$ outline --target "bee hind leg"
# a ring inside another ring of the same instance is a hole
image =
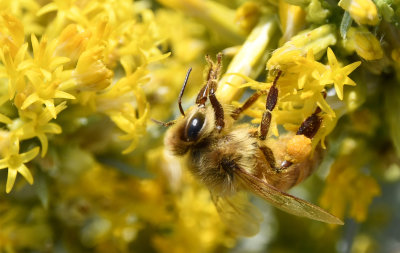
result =
[[[311,139],[313,138],[318,131],[320,127],[322,120],[320,116],[317,115],[321,112],[321,110],[318,106],[314,113],[305,120],[303,122],[299,128],[296,134],[297,135],[303,135]]]
[[[320,116],[318,115],[321,111],[321,110],[318,106],[317,108],[313,114],[311,115],[305,120],[303,122],[296,133],[296,135],[303,135],[309,139],[312,139],[318,131],[320,127],[322,120]],[[292,165],[293,165],[293,162],[286,160],[284,160],[279,167],[275,167],[275,171],[279,172],[288,168]]]

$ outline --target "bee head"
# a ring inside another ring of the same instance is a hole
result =
[[[184,131],[184,140],[188,142],[192,142],[197,140],[198,139],[203,128],[206,122],[206,117],[205,113],[198,111],[187,121],[186,127]]]
[[[195,107],[187,113],[187,115],[182,118],[177,120],[176,122],[167,132],[165,140],[165,144],[173,154],[178,155],[184,155],[189,149],[193,145],[199,142],[208,136],[213,132],[215,127],[213,110],[210,106],[202,107]]]
[[[165,141],[166,146],[176,155],[183,155],[189,150],[190,146],[198,142],[207,136],[216,129],[219,133],[225,125],[224,116],[224,111],[221,105],[215,96],[218,81],[222,65],[222,55],[221,53],[217,55],[217,62],[213,62],[209,56],[206,56],[206,59],[209,64],[207,75],[206,83],[199,92],[196,99],[196,106],[192,108],[186,115],[182,107],[181,100],[191,71],[191,67],[187,72],[186,77],[178,98],[178,106],[183,118],[167,123],[160,123],[166,126],[174,125],[167,133]],[[210,105],[205,105],[208,99],[211,101]]]

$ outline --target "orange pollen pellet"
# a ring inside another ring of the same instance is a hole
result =
[[[292,162],[301,162],[307,160],[310,155],[312,150],[311,139],[308,138],[303,135],[295,135],[288,141],[287,146],[287,153],[290,157]]]

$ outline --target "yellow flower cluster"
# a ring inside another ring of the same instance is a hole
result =
[[[203,246],[198,248],[200,253],[222,247],[232,247],[234,240],[226,235],[224,226],[218,226],[219,218],[205,189],[196,185],[191,178],[178,179],[186,189],[174,194],[170,194],[170,184],[160,179],[164,174],[153,161],[159,161],[159,153],[147,152],[153,158],[149,161],[129,153],[139,145],[151,145],[145,140],[147,124],[151,112],[156,119],[169,117],[181,85],[181,77],[186,72],[188,65],[197,60],[199,67],[203,69],[204,43],[204,25],[188,20],[184,15],[168,10],[161,10],[157,13],[151,12],[146,4],[123,1],[88,1],[83,3],[55,1],[43,3],[26,0],[26,6],[18,4],[0,3],[3,10],[0,20],[0,103],[0,121],[2,125],[0,144],[0,169],[8,170],[8,177],[0,178],[0,187],[5,188],[8,194],[14,189],[0,209],[0,251],[14,252],[23,249],[35,249],[41,251],[55,247],[53,241],[60,240],[76,252],[93,247],[98,252],[131,252],[133,243],[138,244],[137,248],[171,252],[170,246],[187,251],[194,243],[201,242]],[[25,182],[16,180],[19,172],[33,187],[33,198],[21,206],[11,204],[15,193],[24,192],[27,188]],[[157,175],[157,179],[142,179],[134,177],[125,168],[149,162],[148,169]],[[122,149],[128,161],[115,163],[115,157]],[[75,231],[73,236],[56,231],[61,227]],[[98,162],[96,155],[111,157],[104,160],[110,167]],[[178,248],[173,241],[187,240]],[[23,218],[31,216],[31,223],[24,223]],[[129,177],[121,177],[121,172],[124,168]],[[164,52],[173,49],[174,56]],[[186,218],[182,219],[179,213],[186,213]],[[48,221],[50,216],[58,222]],[[128,146],[119,140],[130,142]],[[16,234],[24,238],[15,238]],[[178,28],[171,32],[171,27]]]
[[[329,86],[333,84],[337,95],[341,101],[343,98],[343,85],[355,85],[354,81],[347,76],[356,69],[362,62],[355,62],[346,66],[342,67],[335,56],[333,52],[328,46],[336,43],[336,39],[333,32],[334,27],[325,25],[310,31],[305,31],[293,37],[281,47],[274,51],[267,63],[267,68],[273,73],[277,69],[282,71],[283,75],[278,79],[279,91],[279,97],[277,108],[273,113],[273,119],[271,125],[271,134],[278,135],[278,130],[277,125],[283,125],[288,131],[296,131],[304,120],[314,112],[317,106],[324,112],[323,116],[323,123],[317,135],[313,140],[314,146],[318,144],[319,140],[324,140],[327,135],[332,131],[336,123],[336,115],[327,102],[325,98]],[[263,113],[265,109],[265,102],[261,101],[253,109],[248,111],[248,115],[256,119],[254,122],[260,122]],[[240,87],[244,87],[248,86],[254,89],[268,89],[273,83],[261,83],[252,81]],[[315,60],[315,57],[321,57],[325,50],[327,50],[328,65],[325,65]],[[275,78],[271,75],[271,79]]]
[[[73,3],[68,4],[56,1],[43,6],[39,9],[34,8],[37,16],[55,15],[46,28],[40,32],[40,41],[35,34],[26,34],[23,23],[16,17],[5,12],[0,16],[0,59],[1,63],[0,74],[4,78],[2,85],[1,104],[9,103],[17,112],[12,114],[1,114],[1,121],[7,126],[2,139],[3,143],[15,143],[9,147],[17,146],[20,141],[38,138],[41,145],[41,157],[45,156],[48,150],[48,135],[62,133],[62,127],[52,121],[58,117],[61,112],[70,106],[74,106],[76,111],[79,108],[88,115],[95,113],[107,114],[125,134],[120,138],[131,143],[123,152],[130,153],[137,144],[139,136],[143,136],[145,130],[149,107],[141,86],[147,80],[148,64],[166,57],[157,47],[162,39],[158,35],[153,13],[137,5],[133,5],[126,1],[100,3],[96,1],[90,1],[80,6]],[[32,160],[37,152],[30,151],[29,155],[19,154],[18,148],[7,148],[8,145],[4,144],[0,153],[7,157],[2,160],[2,167],[9,170],[6,192],[10,192],[18,170],[32,184],[33,179],[24,163]],[[113,79],[114,71],[118,66],[122,66],[125,75]],[[141,17],[142,22],[136,22],[129,17]],[[8,156],[20,156],[17,160]],[[25,35],[30,39],[25,41]],[[31,47],[32,51],[27,50]]]
[[[330,174],[327,178],[327,186],[324,190],[321,197],[321,205],[329,210],[336,216],[343,218],[347,211],[349,216],[353,217],[359,222],[363,222],[367,217],[368,208],[374,197],[378,196],[381,192],[380,188],[374,178],[371,176],[361,172],[359,168],[371,161],[368,161],[369,157],[366,154],[370,152],[365,149],[362,143],[357,143],[357,141],[349,138],[342,141],[341,154],[338,159],[336,159],[331,168]],[[354,157],[358,157],[355,161]],[[350,187],[342,187],[344,186],[352,186]]]

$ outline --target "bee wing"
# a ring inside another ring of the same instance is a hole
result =
[[[327,223],[343,225],[344,223],[338,218],[329,213],[321,208],[303,200],[281,191],[271,185],[260,179],[252,175],[243,169],[236,167],[235,174],[243,181],[244,185],[248,190],[264,199],[274,206],[288,213],[299,216]]]
[[[238,192],[232,196],[226,197],[222,197],[211,193],[211,197],[222,220],[227,226],[230,231],[237,235],[248,236],[252,236],[258,233],[260,225],[263,219],[262,215],[258,208],[249,202],[247,198],[247,194],[244,192]]]

